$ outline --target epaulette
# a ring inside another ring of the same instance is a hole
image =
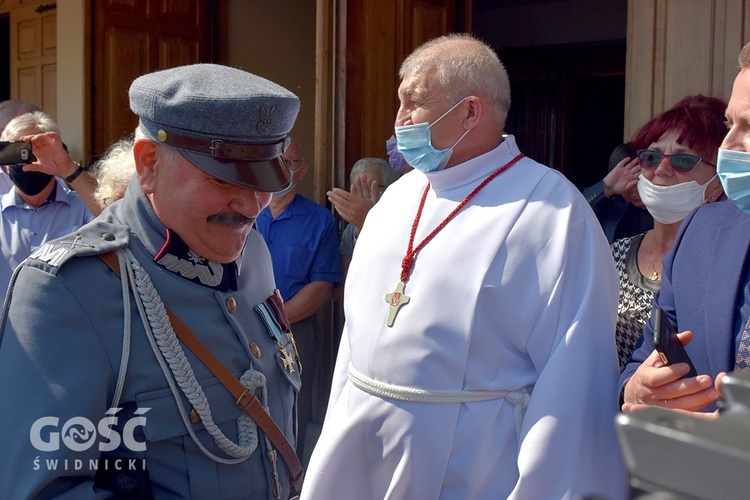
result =
[[[110,222],[95,220],[76,231],[60,238],[47,242],[31,253],[25,264],[46,269],[53,274],[63,265],[72,258],[97,255],[127,247],[129,243],[129,239],[131,232],[128,227]]]

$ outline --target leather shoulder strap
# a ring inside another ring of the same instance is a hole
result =
[[[257,398],[240,383],[237,379],[203,342],[165,305],[166,310],[172,326],[177,336],[211,371],[232,395],[236,400],[237,406],[253,419],[268,437],[279,452],[287,467],[292,485],[295,491],[300,492],[304,471],[294,449],[284,434],[268,413],[263,408]],[[118,258],[113,252],[98,255],[116,274],[120,277]]]

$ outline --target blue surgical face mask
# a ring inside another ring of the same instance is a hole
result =
[[[719,149],[718,153],[717,168],[717,173],[721,181],[724,191],[728,198],[737,205],[740,210],[749,215],[750,215],[750,153],[746,152],[729,150]]]
[[[448,162],[454,148],[466,135],[471,129],[466,130],[462,136],[449,148],[438,150],[432,146],[430,128],[451,112],[464,101],[466,97],[457,103],[431,124],[423,123],[395,127],[395,134],[398,150],[403,156],[407,163],[414,168],[423,172],[437,171],[443,169]]]

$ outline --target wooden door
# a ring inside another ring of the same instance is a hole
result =
[[[629,138],[637,129],[652,117],[669,108],[685,96],[699,93],[728,100],[738,68],[737,56],[744,43],[750,41],[750,11],[745,0],[727,0],[711,2],[702,2],[691,0],[628,0],[627,70],[625,136]]]
[[[48,113],[56,120],[57,100],[57,18],[55,4],[32,4],[15,7],[10,12],[10,82],[11,98],[23,100],[36,105]]]
[[[111,142],[133,132],[137,124],[137,119],[130,110],[127,91],[133,79],[145,73],[191,63],[204,62],[221,62],[225,56],[224,44],[225,30],[219,29],[226,17],[226,0],[96,0],[91,2],[93,25],[92,85],[90,102],[91,124],[90,136],[93,154],[101,154]]]
[[[397,90],[399,83],[398,70],[402,61],[414,48],[431,39],[449,32],[468,31],[470,20],[465,13],[471,11],[471,0],[372,0],[365,2],[348,2],[346,8],[346,46],[340,62],[346,70],[339,72],[340,80],[337,86],[346,90],[337,96],[340,109],[346,110],[343,116],[344,137],[339,146],[343,178],[337,179],[342,186],[346,182],[351,165],[358,159],[365,156],[386,157],[385,142],[393,133],[393,124],[398,107]]]

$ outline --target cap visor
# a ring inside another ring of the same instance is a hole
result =
[[[203,171],[219,179],[240,187],[262,192],[277,192],[285,189],[290,185],[291,179],[288,169],[281,157],[268,160],[254,161],[221,159],[184,149],[179,149],[180,153],[194,165]]]

